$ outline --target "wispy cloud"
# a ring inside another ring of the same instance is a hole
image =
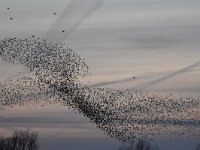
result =
[[[99,87],[109,85],[121,83],[125,82],[134,81],[135,79],[130,77],[130,78],[121,79],[121,80],[108,81],[97,83],[89,86],[92,87]]]
[[[189,70],[192,69],[192,68],[197,66],[200,65],[200,61],[196,62],[190,65],[175,72],[160,78],[152,81],[150,81],[146,83],[144,83],[135,87],[134,88],[134,89],[138,89],[142,90],[154,85],[166,80],[180,74],[184,73]]]
[[[100,87],[104,86],[117,84],[129,82],[132,82],[148,78],[147,76],[140,76],[136,77],[134,76],[130,76],[130,77],[118,80],[106,81],[101,82],[89,85],[89,87],[95,88],[96,87]]]
[[[135,87],[133,88],[136,89],[141,89],[139,90],[145,89],[149,87],[157,84],[168,79],[180,74],[184,73],[197,66],[200,65],[200,61],[196,62],[188,66],[174,72],[165,76],[155,79],[156,80],[146,82]],[[120,80],[108,81],[106,81],[90,85],[90,87],[98,87],[110,85],[121,83],[124,83],[134,81],[141,79],[145,79],[147,77],[138,77],[134,78],[130,77],[129,78],[125,78]]]
[[[66,8],[61,14],[52,24],[44,37],[44,39],[52,40],[54,41],[61,42],[67,38],[82,22],[86,19],[96,10],[101,7],[104,1],[105,0],[94,0],[90,1],[82,0],[71,0],[69,4]]]

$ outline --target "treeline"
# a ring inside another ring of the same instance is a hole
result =
[[[118,148],[118,150],[160,150],[158,147],[154,146],[149,142],[145,140],[138,140],[135,144],[127,145],[123,145]]]
[[[28,131],[18,131],[16,130],[11,137],[1,137],[0,140],[0,150],[38,150],[39,148],[39,146],[38,133],[32,131],[26,130]]]
[[[11,137],[0,137],[0,150],[39,150],[39,137],[37,132],[32,131],[28,130],[24,131],[20,131],[16,130]],[[157,146],[153,146],[151,143],[146,140],[138,140],[135,144],[129,145],[124,145],[120,146],[117,150],[160,150]],[[200,144],[198,144],[195,148],[194,150],[200,150]]]
[[[161,150],[156,146],[154,146],[149,142],[145,140],[138,140],[135,144],[129,145],[124,145],[120,146],[117,150]],[[199,144],[193,149],[196,150],[200,150],[200,144]]]

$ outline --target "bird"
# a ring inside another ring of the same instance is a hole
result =
[[[54,11],[54,15],[56,15],[56,13]]]
[[[10,19],[11,20],[13,20],[12,16]]]

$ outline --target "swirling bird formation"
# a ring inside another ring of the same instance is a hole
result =
[[[186,136],[200,136],[200,99],[197,97],[176,97],[171,94],[165,95],[166,96],[156,93],[152,93],[130,89],[119,90],[103,88],[88,87],[82,83],[80,78],[88,76],[90,73],[87,65],[84,59],[79,54],[63,44],[58,44],[33,37],[28,39],[10,38],[6,38],[0,41],[0,56],[2,60],[14,64],[21,64],[28,68],[29,74],[18,78],[0,83],[0,106],[13,106],[17,104],[22,105],[30,101],[34,103],[43,100],[50,103],[50,99],[54,99],[54,102],[70,107],[87,117],[92,122],[105,133],[114,138],[123,142],[131,143],[140,138],[147,137],[151,138],[152,136],[160,134],[164,132],[175,135]]]

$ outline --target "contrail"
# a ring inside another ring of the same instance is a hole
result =
[[[101,7],[104,1],[105,0],[90,0],[92,1],[84,0],[71,0],[69,4],[66,8],[61,14],[53,23],[48,30],[46,34],[43,38],[48,40],[57,42],[61,42],[67,38],[82,22],[86,19],[96,10]],[[7,81],[11,80],[16,77],[18,77],[28,72],[26,71],[22,72],[21,72],[5,80]],[[66,31],[64,32],[61,31]]]
[[[160,78],[155,80],[144,83],[135,87],[134,89],[138,89],[142,90],[147,88],[151,86],[161,82],[168,79],[173,77],[177,75],[185,72],[192,68],[197,66],[200,65],[200,61],[194,63],[193,64],[179,70],[173,73]]]
[[[147,77],[136,77],[138,78],[128,77],[130,78],[125,78],[120,80],[106,81],[94,84],[88,86],[92,88],[99,87],[103,86],[116,84],[121,83],[135,81],[139,79],[143,79]]]
[[[120,83],[132,81],[135,79],[131,78],[127,78],[125,79],[120,80],[108,81],[102,82],[91,85],[89,86],[93,88],[95,87],[99,87],[109,85]]]
[[[142,84],[135,87],[134,89],[144,89],[156,84],[172,77],[177,75],[181,73],[183,73],[192,68],[200,64],[200,61],[199,61],[195,63],[194,63],[191,65],[184,68],[173,73],[168,75],[152,81],[146,82]],[[133,81],[139,79],[141,79],[141,77],[138,78],[138,77],[134,79],[132,78],[127,78],[119,80],[109,81],[104,81],[106,82],[97,83],[89,86],[92,87],[99,87],[109,85],[116,84],[120,83]]]
[[[199,61],[195,63],[193,63],[193,64],[175,72],[166,76],[162,77],[152,81],[146,82],[142,84],[135,87],[134,89],[144,89],[156,84],[170,78],[182,73],[183,73],[192,68],[200,64],[200,61]],[[132,78],[127,78],[119,80],[109,81],[104,81],[106,82],[97,83],[89,86],[92,87],[99,87],[109,85],[121,83],[126,82],[134,81],[138,79],[141,79],[141,77],[138,78],[138,77],[134,79]],[[144,76],[143,78],[145,78]]]
[[[44,35],[44,39],[51,40],[49,41],[61,42],[67,38],[82,22],[86,19],[96,10],[101,7],[104,1],[105,0],[89,0],[91,1],[85,0],[71,0],[69,4],[61,14],[53,23],[48,30],[45,36]]]

